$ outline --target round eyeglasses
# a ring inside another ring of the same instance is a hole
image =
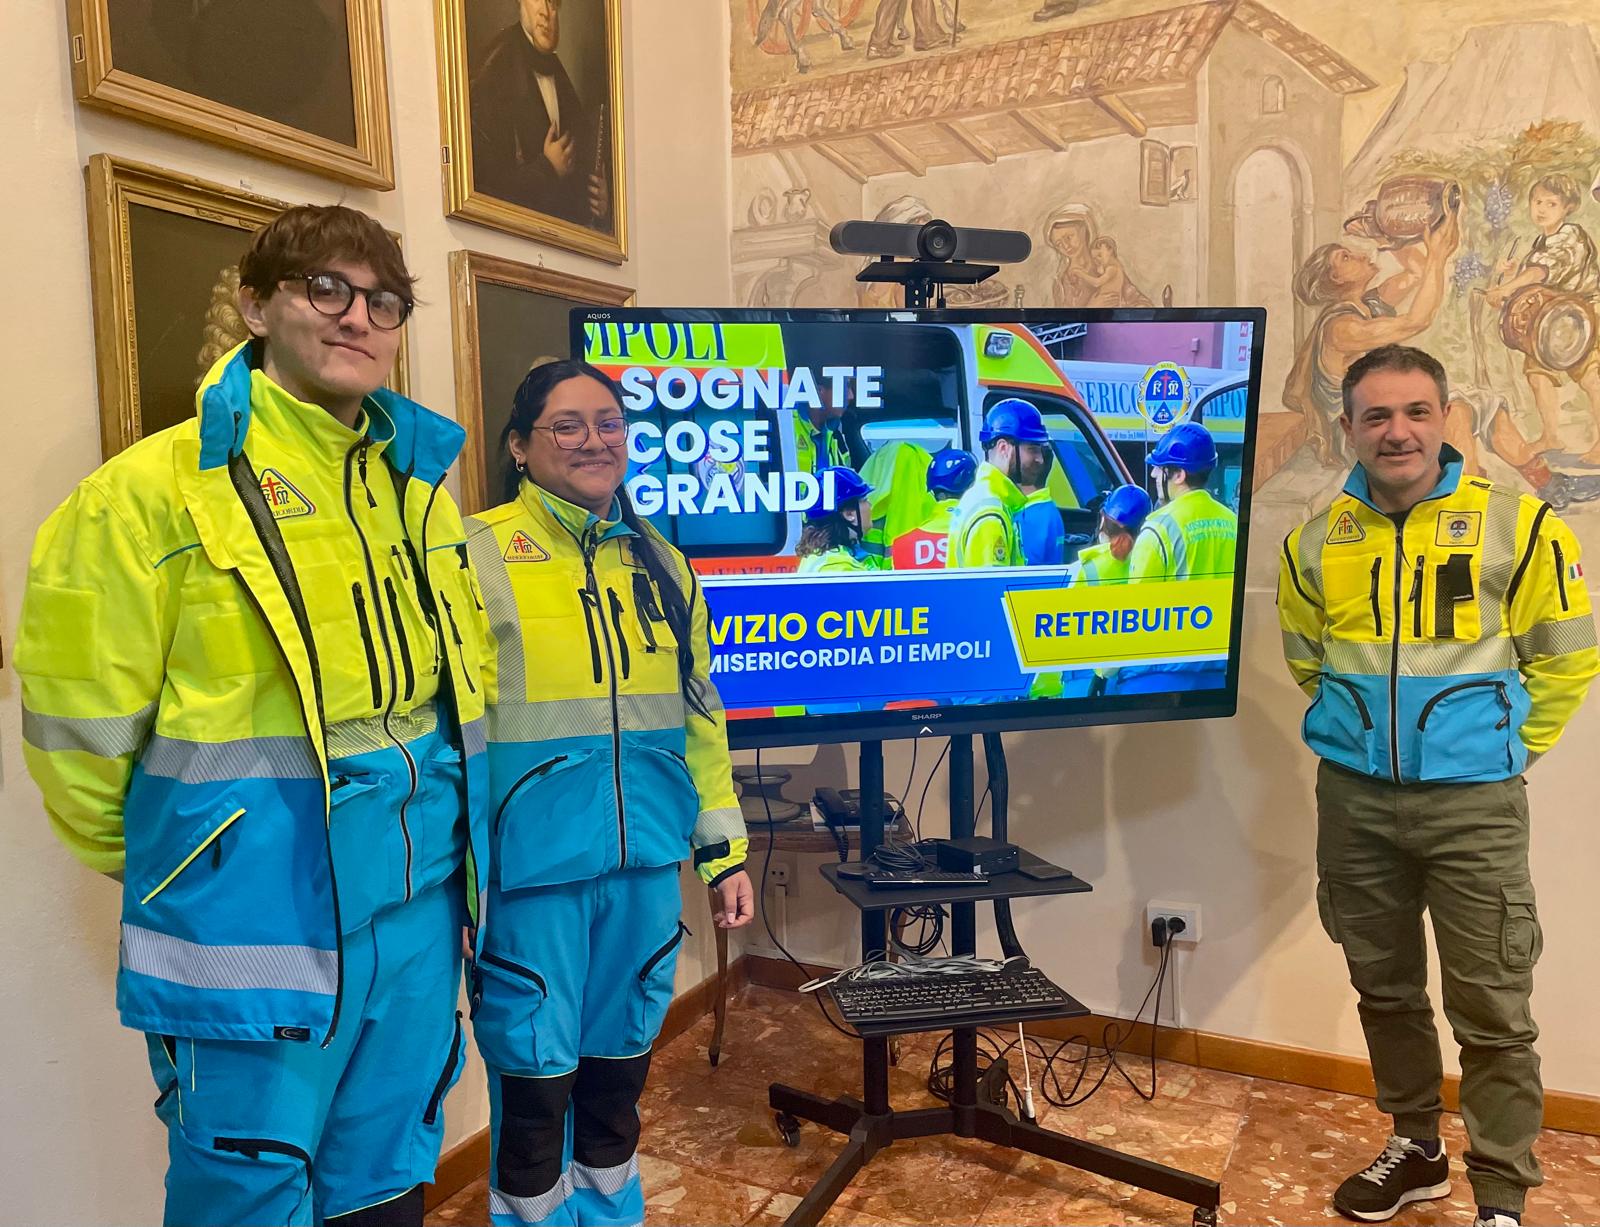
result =
[[[607,446],[618,446],[626,440],[626,421],[621,418],[609,418],[593,425],[574,419],[565,419],[548,426],[534,426],[530,429],[550,432],[556,446],[565,450],[579,450],[587,444],[591,431]]]
[[[287,277],[283,280],[304,282],[309,303],[318,313],[335,318],[342,317],[350,308],[358,293],[365,299],[367,315],[372,326],[389,332],[402,326],[412,311],[413,303],[399,294],[387,289],[358,287],[338,273],[324,271]]]

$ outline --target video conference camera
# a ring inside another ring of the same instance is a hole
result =
[[[892,282],[904,285],[907,308],[926,307],[931,303],[939,286],[951,284],[977,284],[998,272],[998,264],[1022,262],[1031,254],[1032,240],[1024,232],[957,227],[939,218],[919,225],[861,221],[840,222],[830,231],[830,245],[835,252],[877,257],[857,274],[857,280],[868,282]]]

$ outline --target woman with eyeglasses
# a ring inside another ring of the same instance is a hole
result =
[[[707,605],[686,559],[633,511],[624,488],[627,428],[617,387],[603,371],[579,361],[552,361],[534,368],[519,387],[502,441],[510,456],[504,504],[468,521],[468,551],[481,586],[489,635],[483,659],[488,719],[491,865],[473,987],[474,1032],[489,1072],[492,1134],[491,1207],[495,1223],[641,1223],[645,1214],[636,1151],[640,1131],[637,1110],[654,1043],[672,996],[676,956],[683,934],[678,864],[687,857],[718,898],[714,923],[732,929],[752,919],[754,894],[744,865],[748,840],[732,787],[723,711],[709,676]]]

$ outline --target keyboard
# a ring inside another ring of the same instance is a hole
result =
[[[838,980],[828,987],[846,1020],[854,1024],[877,1025],[902,1021],[959,1019],[978,1014],[989,1020],[1001,1020],[1010,1015],[1035,1015],[1061,1006],[1079,1012],[1079,1003],[1036,968],[1028,968],[1018,971],[919,976],[907,975],[875,980]]]
[[[955,885],[976,885],[988,883],[988,876],[979,873],[963,871],[949,871],[930,868],[915,870],[880,870],[866,874],[862,879],[871,888],[898,888],[941,887]]]

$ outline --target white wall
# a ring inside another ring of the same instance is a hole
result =
[[[0,162],[8,183],[0,226],[0,261],[9,289],[0,306],[0,368],[6,372],[6,445],[0,452],[0,599],[6,645],[13,643],[28,553],[37,524],[100,459],[82,168],[91,154],[107,151],[289,201],[349,202],[401,233],[425,303],[412,328],[413,394],[424,403],[450,414],[453,388],[447,252],[467,247],[638,287],[642,303],[718,304],[730,295],[727,255],[729,158],[726,6],[711,0],[624,3],[632,260],[620,269],[444,218],[438,172],[440,139],[431,5],[387,4],[389,70],[398,186],[388,194],[356,189],[74,105],[68,63],[64,3],[7,4],[7,33],[0,50]],[[0,1132],[6,1220],[41,1224],[157,1222],[160,1216],[164,1147],[141,1037],[118,1026],[113,1003],[118,888],[75,863],[50,835],[37,794],[22,767],[16,678],[0,672],[0,960],[5,969],[0,1026],[11,1039],[0,1058],[5,1110]],[[476,1132],[488,1119],[481,1067],[474,1061],[447,1105],[447,1144]],[[679,959],[680,988],[701,980],[715,964],[702,888],[686,882],[689,923],[698,935]]]

